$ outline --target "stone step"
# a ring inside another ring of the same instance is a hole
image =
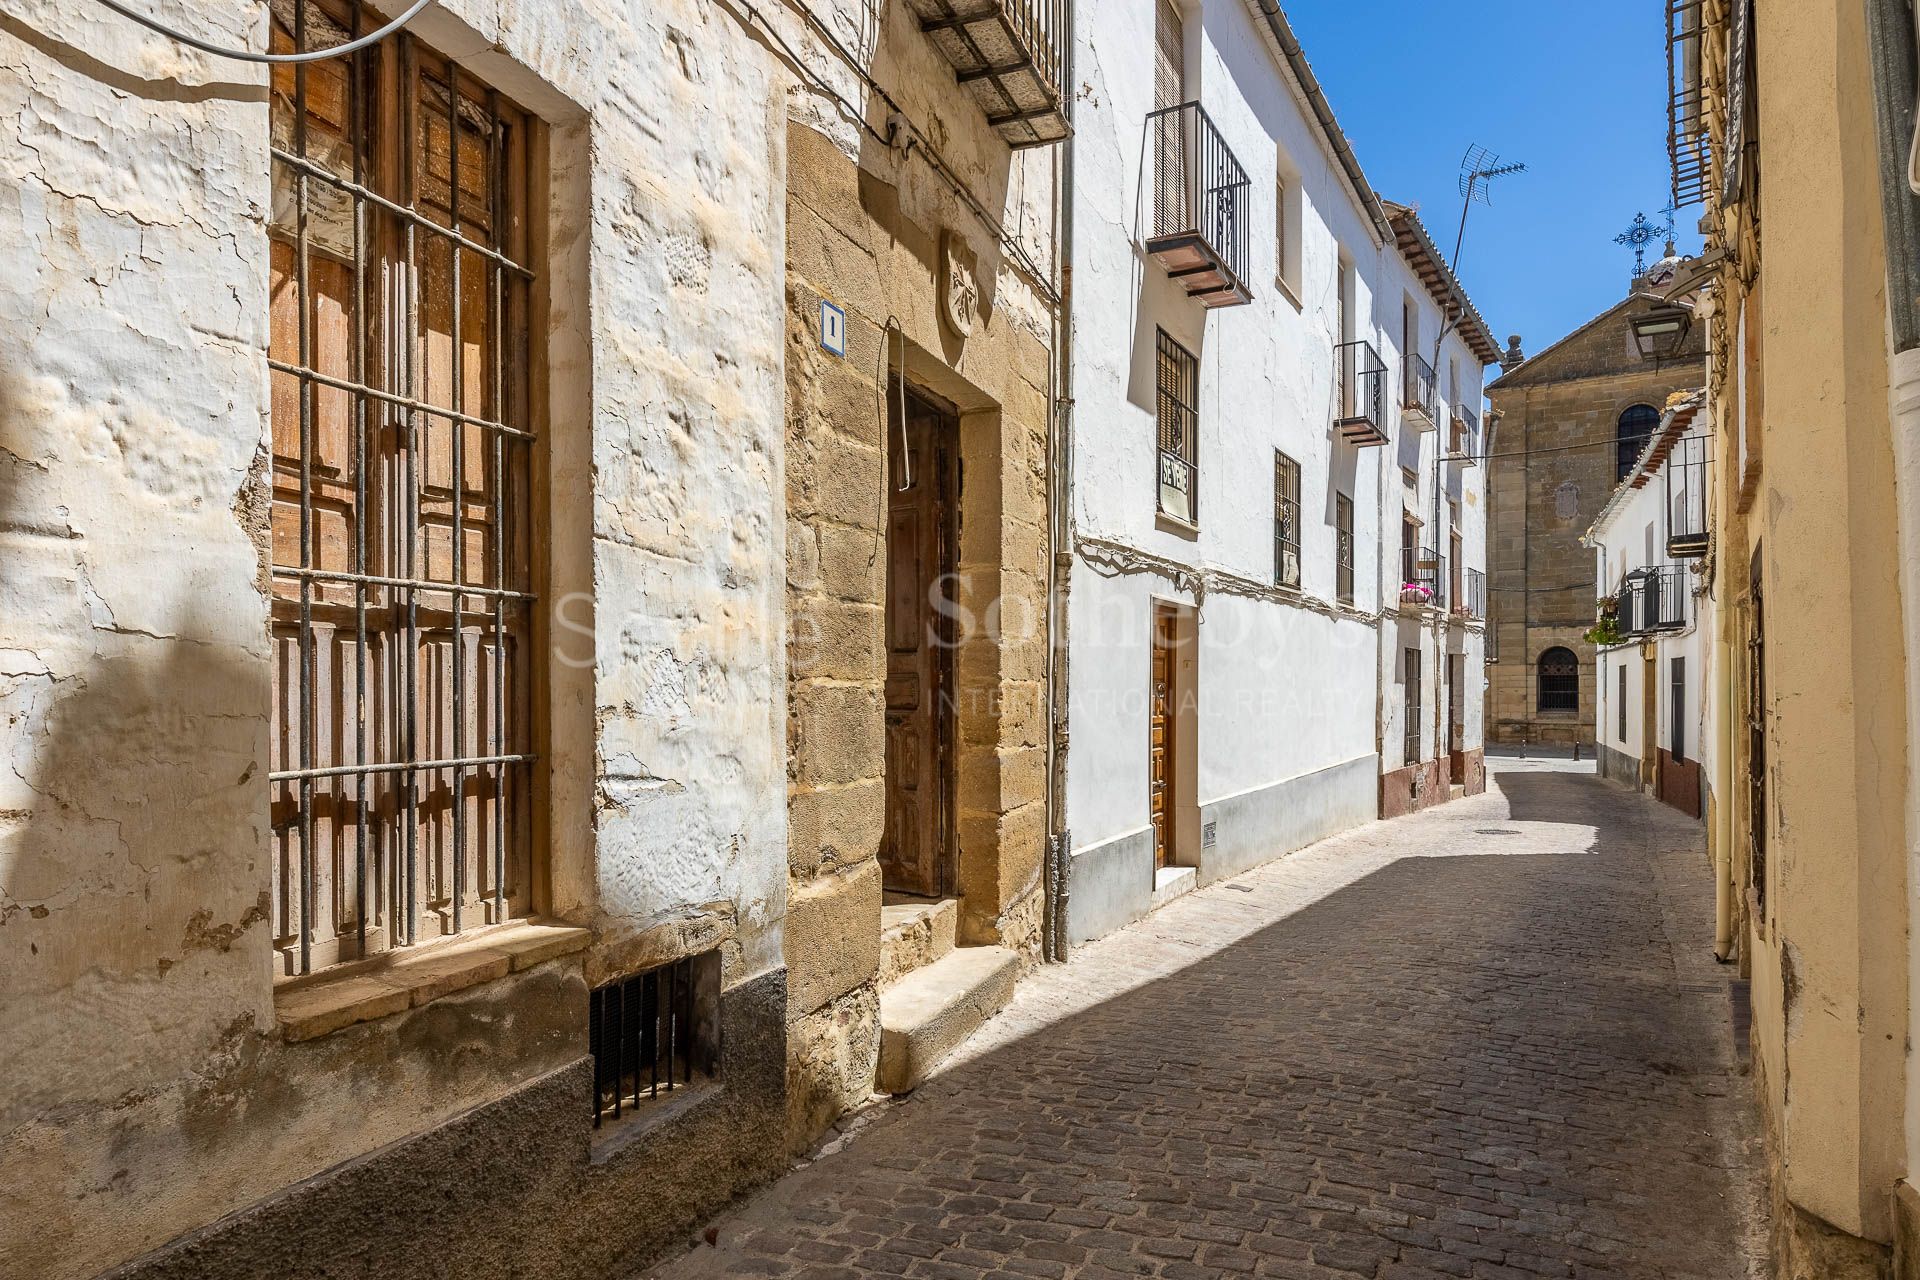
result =
[[[915,971],[932,964],[955,949],[958,906],[956,899],[917,899],[889,895],[883,900],[881,952],[878,985],[883,990]]]
[[[923,968],[917,969],[880,994],[880,1015],[882,1031],[877,1084],[881,1091],[897,1094],[908,1092],[922,1082],[945,1056],[962,1043],[1012,997],[1020,965],[1019,955],[1006,947],[960,947]]]

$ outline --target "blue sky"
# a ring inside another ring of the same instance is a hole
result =
[[[1612,242],[1641,210],[1657,223],[1669,198],[1665,135],[1664,7],[1658,0],[1282,0],[1289,18],[1372,183],[1386,197],[1417,206],[1443,252],[1452,251],[1460,217],[1458,164],[1470,143],[1529,164],[1528,173],[1499,180],[1489,206],[1473,207],[1460,271],[1466,287],[1503,346],[1509,333],[1521,333],[1529,353],[1540,350],[1626,295],[1632,252]],[[1698,251],[1697,208],[1676,217],[1681,251]]]

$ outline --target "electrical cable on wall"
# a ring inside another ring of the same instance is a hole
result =
[[[95,0],[99,4],[124,17],[170,39],[210,55],[251,63],[275,65],[311,63],[345,56],[378,42],[399,31],[434,1],[417,0],[401,15],[373,32],[328,49],[284,54],[264,53],[222,47],[174,29],[149,16],[115,0]]]

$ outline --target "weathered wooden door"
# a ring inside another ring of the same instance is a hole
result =
[[[1150,675],[1150,721],[1149,730],[1150,772],[1149,801],[1156,869],[1172,864],[1173,814],[1171,783],[1173,777],[1175,724],[1174,715],[1175,616],[1171,611],[1161,610],[1155,614]]]
[[[948,695],[951,648],[944,615],[933,607],[938,594],[948,589],[954,561],[952,423],[942,412],[909,391],[906,395],[904,432],[896,416],[889,433],[886,630],[885,755],[886,818],[881,854],[884,887],[894,891],[933,896],[949,888],[951,699]]]

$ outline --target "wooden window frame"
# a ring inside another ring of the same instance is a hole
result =
[[[273,746],[270,763],[276,977],[289,978],[533,913],[543,904],[545,632],[538,605],[546,577],[545,398],[540,277],[545,211],[539,181],[545,139],[539,119],[404,32],[346,58],[274,67],[270,88],[274,331],[268,355],[273,391]],[[339,43],[384,20],[341,0],[295,0],[273,7],[273,51],[292,52]]]

